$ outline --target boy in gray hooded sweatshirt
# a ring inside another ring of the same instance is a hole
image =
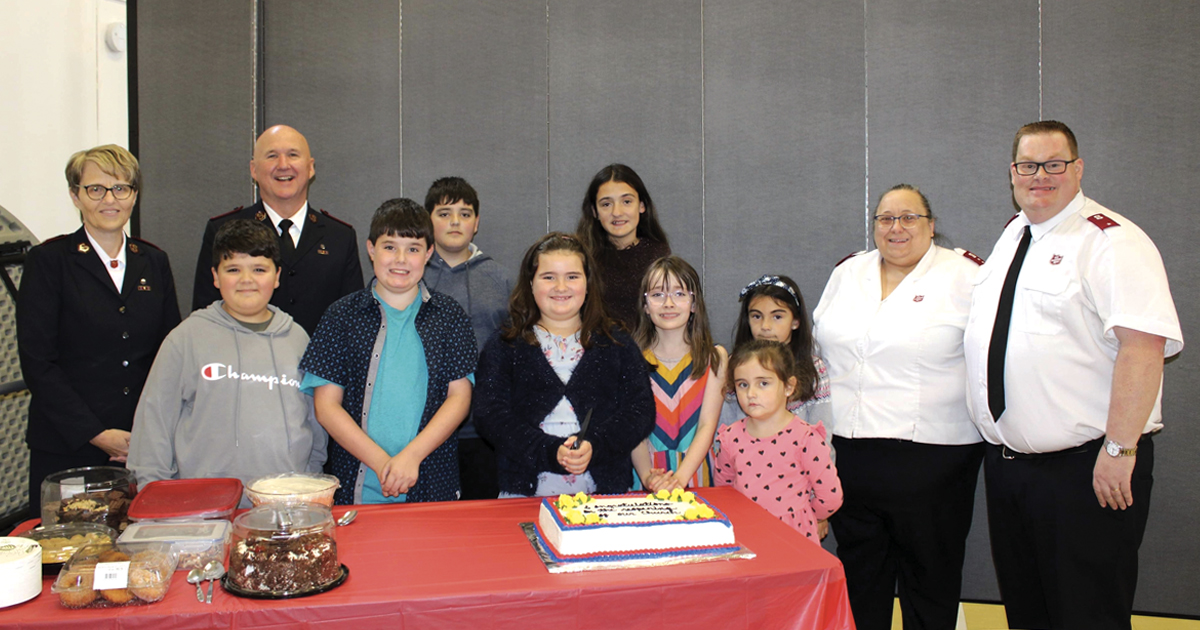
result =
[[[140,482],[182,478],[234,477],[246,482],[260,476],[295,471],[320,472],[326,457],[327,433],[316,420],[311,397],[301,394],[298,366],[310,337],[288,314],[267,303],[278,286],[280,250],[277,238],[266,225],[248,220],[232,220],[223,225],[215,236],[213,251],[213,279],[223,298],[192,314],[166,337],[155,359],[135,415],[127,466],[134,470]]]
[[[425,209],[430,213],[434,228],[435,252],[428,261],[424,277],[428,288],[453,297],[470,317],[478,352],[508,317],[508,304],[513,282],[508,270],[481,251],[472,241],[478,229],[479,215],[479,201],[475,189],[461,177],[444,177],[435,181],[428,190],[425,200]],[[495,450],[477,434],[472,417],[468,416],[458,431],[461,499],[495,499],[499,491]]]

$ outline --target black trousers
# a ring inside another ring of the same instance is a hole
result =
[[[48,475],[73,468],[92,466],[107,466],[124,467],[123,463],[110,461],[108,453],[88,443],[74,453],[63,455],[31,448],[29,467],[29,518],[41,518],[41,484]]]
[[[837,454],[837,465],[844,492],[844,505],[829,519],[838,543],[838,555],[844,565],[852,610],[858,630],[891,630],[893,599],[898,591],[905,630],[926,629],[953,629],[956,625],[966,541],[972,519],[975,493],[984,444],[953,446],[923,444],[892,439],[848,439],[835,436],[831,439]]]
[[[461,500],[488,499],[496,499],[499,493],[496,452],[486,441],[480,438],[459,439],[458,452],[460,468]]]
[[[1131,614],[1138,573],[1138,552],[1147,522],[1153,479],[1154,448],[1150,436],[1141,438],[1132,480],[1133,505],[1124,511],[1100,507],[1092,486],[1092,476],[1102,440],[1091,441],[1082,452],[1027,459],[1005,459],[998,447],[989,446],[984,463],[991,544],[1000,590],[1010,628],[1100,629],[1131,629]]]

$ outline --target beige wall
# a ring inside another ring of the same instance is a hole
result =
[[[10,211],[41,240],[79,228],[79,217],[68,197],[63,172],[67,158],[75,151],[110,142],[128,147],[127,53],[110,51],[104,41],[108,24],[125,22],[126,2],[115,0],[0,0],[0,59],[0,86],[4,86],[0,108],[0,205]]]

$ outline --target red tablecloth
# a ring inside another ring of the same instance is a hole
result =
[[[153,605],[106,609],[69,610],[61,608],[47,578],[41,595],[28,602],[0,611],[0,628],[108,629],[273,628],[403,629],[584,628],[806,628],[854,629],[841,562],[732,489],[711,488],[700,493],[731,518],[738,542],[757,554],[756,559],[552,575],[544,568],[517,523],[536,521],[537,499],[520,499],[361,507],[355,524],[337,529],[340,560],[351,570],[347,583],[327,593],[299,599],[277,601],[240,599],[217,588],[212,605],[199,603],[183,572],[176,572],[166,599]]]

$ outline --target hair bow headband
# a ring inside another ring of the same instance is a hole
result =
[[[771,275],[764,275],[743,288],[740,293],[739,299],[744,299],[748,294],[761,287],[772,286],[783,289],[791,296],[797,307],[800,305],[800,301],[794,289],[777,276]]]

